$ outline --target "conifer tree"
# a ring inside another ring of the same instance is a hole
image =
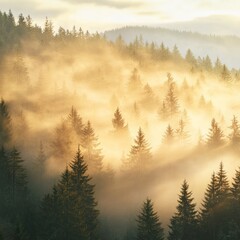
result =
[[[71,149],[71,142],[72,144],[71,136],[71,132],[69,127],[66,121],[62,121],[62,123],[56,128],[54,133],[54,137],[51,144],[53,152],[53,155],[59,159],[63,160],[66,159],[69,155],[69,149]]]
[[[52,193],[45,196],[41,205],[41,236],[44,240],[51,239],[61,240],[72,239],[93,240],[98,239],[98,216],[99,212],[96,208],[97,204],[94,197],[94,185],[90,184],[91,179],[87,174],[87,166],[78,148],[78,150],[73,160],[70,164],[70,169],[66,168],[57,184],[52,188]]]
[[[98,139],[95,134],[94,130],[91,125],[90,121],[89,120],[83,130],[82,137],[82,142],[83,152],[85,159],[86,163],[88,164],[88,168],[91,174],[96,173],[97,173],[102,170],[102,161],[103,157],[101,154],[101,150],[99,147],[100,143],[99,145]]]
[[[163,143],[167,145],[172,144],[173,144],[175,140],[174,131],[172,127],[171,128],[170,123],[167,127],[166,131],[163,137]]]
[[[83,239],[96,240],[98,239],[98,218],[99,212],[96,208],[97,204],[94,197],[94,185],[90,184],[91,178],[87,174],[87,166],[81,154],[79,148],[73,161],[70,165],[71,171],[71,190],[76,201],[75,212],[79,214],[78,218],[79,222],[79,228],[83,237]]]
[[[150,162],[152,155],[151,157],[150,149],[149,145],[141,128],[139,128],[136,139],[135,138],[134,143],[136,144],[132,145],[129,155],[127,163],[129,166],[131,168],[141,172],[144,169],[149,166]]]
[[[224,63],[221,73],[221,80],[227,83],[230,83],[232,80],[231,74],[226,65]]]
[[[39,173],[43,173],[44,171],[45,165],[47,158],[45,154],[42,142],[40,142],[39,150],[38,155],[36,161],[37,166],[39,171],[41,172]]]
[[[226,200],[229,196],[230,188],[229,189],[229,184],[226,173],[223,167],[223,163],[221,161],[220,165],[219,170],[216,176],[217,182],[217,192],[218,202],[222,202]]]
[[[230,193],[229,184],[227,178],[226,173],[223,168],[223,164],[221,162],[218,173],[212,175],[211,181],[205,193],[205,197],[202,205],[201,214],[201,231],[202,239],[207,240],[216,239],[221,239],[221,237],[228,235],[230,227],[230,222],[232,221],[232,217],[230,209],[231,204],[230,199]]]
[[[239,123],[236,117],[237,116],[233,116],[232,123],[230,127],[229,128],[231,129],[231,133],[229,134],[230,144],[232,146],[236,147],[240,147],[240,128]]]
[[[163,240],[164,238],[164,234],[163,229],[159,220],[159,218],[153,208],[153,204],[151,200],[147,199],[143,204],[143,206],[139,215],[138,214],[137,223],[137,240]]]
[[[1,146],[8,143],[11,139],[11,118],[9,113],[8,108],[6,104],[3,99],[2,99],[0,103],[0,146]]]
[[[179,127],[176,130],[176,135],[178,139],[181,143],[186,143],[186,142],[189,137],[188,133],[186,130],[185,132],[186,124],[183,120],[184,119],[180,119],[179,123]]]
[[[211,124],[211,128],[209,129],[209,133],[207,139],[207,146],[211,148],[219,147],[220,146],[224,144],[224,140],[223,139],[224,136],[222,131],[218,125],[218,124],[213,117]]]
[[[68,121],[70,124],[70,125],[75,132],[79,137],[81,137],[84,126],[82,122],[82,118],[79,115],[76,109],[72,106],[71,110],[68,116]]]
[[[186,54],[185,59],[187,62],[193,66],[196,66],[197,62],[196,59],[193,54],[191,50],[189,49],[188,49]]]
[[[240,205],[240,167],[237,171],[236,169],[235,176],[233,179],[233,181],[231,189],[230,188],[233,197]]]
[[[20,155],[20,153],[15,147],[10,151],[9,156],[9,168],[10,174],[9,172],[10,178],[10,182],[12,199],[14,203],[19,200],[23,200],[26,196],[27,192],[27,178],[25,170],[23,166],[23,160]]]
[[[125,122],[123,118],[119,109],[120,108],[117,108],[114,114],[114,118],[112,120],[113,127],[114,127],[116,131],[118,131],[124,129],[125,125]]]
[[[168,239],[169,240],[192,240],[197,239],[197,222],[195,206],[196,206],[193,202],[192,193],[188,190],[189,186],[185,180],[182,185],[181,191],[180,193],[178,202],[177,211],[171,219],[169,228],[170,228]]]
[[[170,118],[174,116],[179,111],[178,100],[175,93],[175,84],[172,79],[168,75],[168,86],[169,86],[167,94],[164,101],[167,110],[168,116]]]
[[[140,90],[142,85],[140,78],[140,76],[137,68],[134,68],[131,75],[128,85],[130,93],[131,92],[135,92]]]

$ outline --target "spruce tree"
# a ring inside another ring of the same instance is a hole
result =
[[[139,215],[138,214],[137,223],[137,240],[163,240],[164,238],[164,234],[163,229],[159,220],[159,218],[153,208],[153,204],[151,200],[147,199],[143,204],[143,206]]]
[[[45,154],[42,142],[40,142],[39,150],[36,160],[36,164],[38,168],[38,171],[42,174],[43,174],[45,167],[45,165],[47,158]]]
[[[236,117],[237,116],[233,116],[232,123],[230,127],[229,128],[231,129],[231,133],[229,135],[230,145],[234,147],[240,147],[240,128],[239,123]]]
[[[82,119],[75,108],[72,106],[71,110],[68,116],[68,121],[71,127],[78,136],[80,137],[82,136],[82,132],[84,127],[82,120]]]
[[[231,189],[230,188],[232,195],[232,196],[240,205],[240,167],[237,171],[236,169],[235,176],[233,179],[233,181]]]
[[[112,120],[113,127],[114,127],[116,131],[118,131],[123,130],[125,126],[125,122],[123,118],[119,109],[120,108],[117,108],[114,114],[114,118]]]
[[[213,117],[211,124],[211,128],[210,126],[208,137],[207,135],[207,146],[211,148],[219,147],[220,146],[224,144],[224,138],[223,140],[224,135],[221,129],[218,125],[218,124]]]
[[[179,122],[179,126],[176,130],[176,136],[180,143],[186,143],[189,137],[188,132],[184,129],[186,128],[186,124],[183,120],[182,118]]]
[[[79,228],[82,239],[97,240],[98,238],[98,218],[99,212],[96,208],[97,204],[94,197],[94,185],[90,184],[91,178],[87,174],[87,166],[81,154],[79,148],[74,159],[70,165],[71,171],[70,175],[71,179],[71,189],[73,196],[75,199],[75,206],[74,211],[79,214],[78,219],[77,225]]]
[[[164,101],[167,111],[169,119],[179,112],[179,109],[178,100],[176,96],[175,89],[175,84],[171,78],[170,77],[170,81],[168,75],[168,91]]]
[[[11,118],[9,113],[8,108],[4,100],[2,99],[0,103],[0,146],[5,145],[3,144],[8,144],[11,139],[11,133],[12,129],[11,124]]]
[[[102,169],[102,163],[103,157],[101,153],[101,149],[99,147],[100,144],[96,135],[95,134],[94,130],[91,125],[90,121],[89,120],[83,130],[82,137],[82,142],[83,152],[85,160],[88,165],[89,172],[92,174],[99,173]]]
[[[218,187],[217,180],[215,173],[213,173],[211,178],[211,182],[208,185],[205,194],[200,214],[200,228],[201,238],[199,239],[216,239],[216,220],[217,222],[216,213],[216,207],[218,203],[217,195],[218,191]]]
[[[141,128],[139,128],[136,139],[135,138],[134,143],[136,144],[132,145],[129,155],[127,163],[132,170],[134,170],[142,172],[145,168],[149,166],[151,159],[152,155],[151,157],[150,149],[149,145]]]
[[[171,219],[169,228],[170,228],[168,239],[171,240],[192,240],[197,239],[197,220],[195,206],[196,206],[193,202],[192,193],[188,190],[189,186],[185,180],[182,185],[181,191],[180,193],[178,202],[177,211]]]
[[[216,176],[217,180],[217,194],[218,202],[220,202],[220,203],[224,201],[229,197],[230,189],[229,184],[226,173],[223,167],[223,163],[221,161],[219,168],[219,170]]]
[[[174,131],[172,127],[171,128],[170,123],[167,127],[166,131],[163,137],[163,143],[167,145],[172,144],[173,144],[175,140]]]
[[[26,172],[23,166],[23,160],[20,155],[20,153],[15,147],[10,151],[9,156],[9,167],[10,175],[9,173],[10,179],[10,184],[12,199],[14,203],[15,203],[20,200],[20,201],[24,199],[26,197],[27,191],[27,177]]]
[[[91,184],[91,179],[87,174],[87,166],[79,149],[70,165],[70,169],[66,168],[57,184],[52,188],[52,193],[45,196],[41,204],[41,236],[43,239],[70,240],[80,239],[85,240],[98,240],[98,218],[99,212],[96,208],[97,204],[94,197],[94,185]]]
[[[212,175],[211,181],[205,193],[205,197],[202,205],[201,214],[201,233],[202,239],[207,240],[217,240],[227,236],[229,233],[232,219],[231,206],[232,204],[230,200],[230,193],[229,184],[227,178],[226,173],[223,168],[223,164],[221,162],[218,173]]]

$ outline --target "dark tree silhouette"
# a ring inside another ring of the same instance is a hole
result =
[[[163,240],[164,238],[164,233],[159,218],[153,208],[153,204],[151,200],[147,199],[143,204],[142,210],[138,216],[137,221],[138,226],[137,227],[137,240]]]
[[[115,130],[120,131],[118,130],[123,130],[125,126],[125,122],[123,118],[119,109],[120,108],[117,108],[114,114],[114,118],[112,120],[113,128],[114,126]]]
[[[224,136],[222,131],[218,125],[218,124],[213,117],[207,138],[207,146],[211,148],[219,147],[220,146],[224,144],[224,140],[223,138]]]
[[[135,140],[134,141],[135,143],[131,148],[128,159],[127,163],[127,167],[133,170],[133,169],[141,172],[150,165],[152,156],[151,157],[150,149],[149,145],[141,128],[139,128],[137,136]]]
[[[182,185],[181,191],[180,193],[178,202],[177,211],[171,219],[169,228],[170,228],[168,239],[171,240],[192,240],[197,239],[197,220],[195,206],[196,206],[193,202],[192,193],[188,191],[189,186],[185,180]]]
[[[172,127],[171,128],[170,123],[167,127],[166,131],[163,137],[163,143],[168,145],[169,144],[173,144],[175,140],[174,131]]]
[[[239,123],[236,117],[237,116],[233,116],[232,123],[230,127],[229,128],[231,129],[231,133],[229,135],[230,145],[234,147],[240,147],[240,130]]]
[[[90,121],[89,120],[83,130],[82,139],[83,155],[84,153],[85,160],[88,165],[89,172],[93,174],[96,173],[97,173],[102,170],[102,161],[103,157],[101,154],[101,149],[99,148],[100,142],[99,144],[98,139],[95,134],[94,130],[91,125]]]
[[[9,113],[8,108],[6,104],[3,99],[2,99],[0,103],[0,146],[7,144],[8,144],[11,139],[11,130],[12,132],[11,125],[11,118]]]

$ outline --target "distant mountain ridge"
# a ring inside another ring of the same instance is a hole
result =
[[[121,35],[125,42],[128,43],[133,42],[136,38],[141,36],[144,42],[148,42],[149,43],[153,42],[159,45],[162,43],[171,49],[175,46],[175,43],[184,57],[187,50],[191,49],[195,56],[206,57],[204,56],[208,55],[214,63],[217,57],[219,57],[221,61],[229,66],[229,67],[239,69],[240,67],[240,38],[236,36],[225,36],[209,35],[186,31],[172,30],[164,28],[155,28],[143,26],[128,26],[130,27],[125,27],[108,31],[104,33],[108,40],[115,41],[118,36]]]

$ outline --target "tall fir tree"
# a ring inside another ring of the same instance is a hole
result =
[[[8,109],[8,107],[3,99],[1,99],[0,106],[0,146],[8,144],[10,142],[12,133],[11,118]]]
[[[223,140],[224,135],[222,130],[221,129],[218,125],[218,124],[213,117],[211,124],[211,126],[209,130],[209,133],[207,137],[207,146],[211,148],[213,148],[221,146],[224,144],[224,138]]]
[[[83,130],[84,126],[83,121],[82,123],[82,119],[75,108],[72,106],[71,110],[68,116],[68,121],[70,125],[70,126],[79,137],[83,136],[82,135]]]
[[[239,204],[240,206],[240,167],[237,171],[236,169],[235,175],[233,179],[232,186],[230,190],[231,190],[232,196]]]
[[[143,203],[143,206],[139,215],[138,214],[137,223],[137,240],[163,240],[164,238],[164,232],[157,214],[158,213],[154,211],[152,200],[148,199]]]
[[[229,128],[231,129],[231,133],[229,135],[230,145],[234,147],[240,147],[240,128],[239,123],[235,115],[234,114],[231,125]]]
[[[90,122],[89,120],[83,130],[82,139],[83,155],[84,153],[85,160],[88,165],[89,172],[92,174],[99,173],[102,169],[102,164],[103,157],[101,153],[101,149],[99,148],[100,142],[99,144],[98,139]]]
[[[179,112],[178,98],[176,97],[175,88],[175,84],[172,79],[171,77],[170,79],[168,75],[168,91],[165,98],[164,102],[167,112],[169,118],[171,118],[176,114]]]
[[[74,159],[70,164],[71,172],[71,180],[72,184],[71,191],[73,192],[73,196],[76,200],[76,206],[75,210],[79,215],[79,227],[82,231],[81,234],[85,237],[82,239],[97,240],[98,238],[98,218],[99,212],[96,208],[97,204],[94,197],[94,185],[90,184],[91,178],[87,174],[87,169],[88,169],[87,165],[84,161],[83,157],[80,152],[79,148]]]
[[[192,194],[189,190],[189,186],[185,179],[182,185],[181,191],[180,193],[178,202],[177,211],[171,219],[169,228],[170,228],[168,239],[169,240],[193,240],[197,239],[197,219],[196,215],[197,213],[195,209],[196,205],[193,202]]]
[[[139,128],[136,139],[135,138],[134,143],[136,144],[132,145],[128,158],[127,164],[128,166],[127,167],[138,172],[143,172],[144,168],[145,169],[150,165],[152,156],[150,152],[150,148],[149,145],[141,128]]]
[[[41,204],[41,219],[40,223],[41,229],[40,233],[42,239],[67,240],[65,239],[72,240],[78,239],[87,240],[94,240],[99,238],[98,234],[98,219],[99,211],[96,209],[97,205],[94,195],[94,185],[91,184],[91,179],[87,173],[87,166],[78,148],[78,150],[73,160],[70,164],[70,169],[66,168],[57,184],[52,188],[52,193],[45,196]]]
[[[116,131],[120,131],[124,129],[125,125],[125,122],[119,109],[118,107],[114,113],[114,118],[112,119],[112,123],[114,128]]]
[[[174,131],[170,124],[167,126],[167,128],[163,137],[163,141],[162,142],[167,145],[171,144],[170,145],[174,143],[175,140]]]

